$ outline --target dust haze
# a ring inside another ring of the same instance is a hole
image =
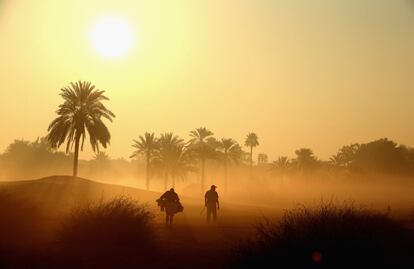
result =
[[[0,92],[0,269],[33,268],[154,268],[240,269],[249,268],[414,268],[414,112],[412,108],[414,77],[413,1],[368,0],[364,1],[135,1],[22,1],[0,0]]]
[[[266,154],[260,154],[251,168],[249,161],[249,155],[246,151],[238,163],[229,163],[226,179],[223,160],[216,156],[205,162],[205,192],[211,184],[217,185],[221,200],[226,203],[280,209],[301,204],[316,203],[321,200],[351,201],[371,207],[385,210],[390,207],[396,210],[407,209],[414,199],[411,192],[414,190],[413,175],[414,150],[386,139],[380,139],[371,143],[361,144],[366,148],[373,148],[367,153],[361,150],[360,156],[349,156],[349,160],[340,162],[334,158],[341,157],[342,150],[352,146],[345,146],[332,156],[331,160],[321,160],[311,152],[301,164],[298,156],[290,159],[282,156],[275,160],[268,160]],[[52,149],[43,137],[34,141],[14,140],[0,157],[1,170],[0,177],[2,181],[37,179],[50,175],[65,175],[71,173],[73,155]],[[146,171],[145,157],[139,155],[133,158],[112,159],[106,152],[99,152],[90,160],[80,160],[79,167],[81,177],[103,183],[145,189]],[[201,201],[200,178],[200,164],[195,160],[193,169],[176,180],[175,189],[182,196]],[[161,193],[173,186],[170,178],[167,182],[163,173],[155,168],[151,171],[150,191]],[[135,150],[131,146],[131,153]]]

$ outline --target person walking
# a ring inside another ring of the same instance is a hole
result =
[[[178,195],[172,187],[170,190],[165,192],[157,201],[158,205],[160,206],[161,210],[166,212],[166,224],[170,226],[173,222],[173,218],[176,213],[184,211],[183,210],[183,208],[180,202]]]
[[[219,210],[219,202],[218,198],[219,198],[217,191],[216,193],[216,188],[218,188],[214,185],[212,185],[210,189],[210,190],[205,193],[205,207],[207,207],[207,223],[209,224],[211,220],[211,216],[213,216],[213,221],[216,222],[217,218],[217,210]]]

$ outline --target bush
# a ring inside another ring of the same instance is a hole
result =
[[[362,208],[357,208],[351,203],[339,206],[332,203],[321,203],[320,207],[312,208],[302,207],[286,212],[279,223],[275,223],[268,220],[257,226],[257,234],[255,239],[238,247],[236,254],[237,260],[235,268],[349,268],[414,268],[412,260],[413,248],[411,232],[398,223],[394,221],[386,214],[372,211]]]
[[[43,217],[43,213],[40,209],[38,205],[26,199],[17,197],[12,193],[6,190],[0,190],[0,246],[7,247],[13,246],[15,247],[31,243],[39,231]]]
[[[102,201],[75,207],[68,218],[63,225],[59,241],[64,245],[100,247],[135,247],[145,249],[151,245],[153,235],[151,225],[153,217],[151,213],[145,209],[146,207],[127,197],[119,197],[109,201]]]

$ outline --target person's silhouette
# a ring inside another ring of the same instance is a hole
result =
[[[174,190],[172,187],[170,190],[165,192],[157,201],[161,208],[161,211],[164,207],[166,214],[166,224],[171,225],[173,222],[173,218],[175,213],[179,212],[179,206],[181,206],[178,195]]]
[[[205,193],[205,207],[207,207],[207,223],[210,223],[211,218],[211,214],[213,217],[213,221],[216,222],[217,218],[217,210],[219,209],[219,205],[218,194],[216,191],[216,186],[214,185],[212,185],[210,190]]]

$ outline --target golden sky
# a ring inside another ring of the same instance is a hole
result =
[[[326,159],[342,145],[387,137],[403,144],[414,146],[414,5],[407,0],[242,0],[156,1],[16,0],[0,0],[0,152],[15,138],[33,139],[46,134],[47,127],[60,103],[59,90],[73,80],[88,80],[104,91],[111,100],[107,105],[117,116],[113,124],[109,124],[112,134],[111,148],[107,152],[113,157],[129,157],[131,150],[131,140],[146,131],[163,132],[172,131],[186,138],[190,130],[202,126],[208,127],[219,137],[232,137],[241,142],[249,131],[257,132],[261,144],[256,152],[265,152],[272,158],[282,155],[292,156],[296,148],[309,146],[321,158]],[[124,57],[116,59],[103,58],[90,44],[91,28],[101,17],[116,16],[126,21],[133,32],[134,40],[132,47]],[[80,156],[86,159],[90,154],[86,152]]]

